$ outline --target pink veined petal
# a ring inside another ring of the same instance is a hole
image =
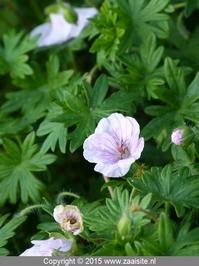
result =
[[[118,113],[113,113],[115,114],[111,114],[108,118],[105,118],[101,119],[95,131],[95,133],[99,134],[103,132],[105,132],[113,136],[120,145],[122,140],[124,142],[129,142],[132,138],[133,135],[133,143],[137,142],[140,131],[139,125],[136,120],[130,117],[123,118],[125,117],[123,115]]]
[[[141,138],[137,141],[136,146],[134,149],[134,150],[131,151],[131,155],[136,161],[139,157],[140,159],[141,153],[143,151],[144,147],[144,138]]]
[[[97,172],[101,173],[106,176],[109,177],[120,177],[125,175],[128,171],[130,167],[130,165],[127,167],[121,167],[117,164],[119,163],[117,162],[113,164],[97,164],[94,169]]]
[[[119,153],[117,149],[117,145],[114,139],[114,138],[106,133],[101,133],[103,134],[93,134],[88,137],[85,141],[83,145],[84,151],[84,156],[89,162],[102,163],[106,163],[107,161],[110,163],[114,163],[118,161],[119,155]]]

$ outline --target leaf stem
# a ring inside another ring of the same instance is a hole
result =
[[[86,0],[87,4],[91,6],[92,7],[93,7],[99,11],[101,10],[90,0]]]
[[[42,208],[46,205],[42,204],[37,204],[35,205],[29,206],[24,209],[20,212],[20,216],[25,216],[23,215],[29,214],[27,213],[34,209],[38,208]]]
[[[70,192],[63,192],[59,194],[57,198],[57,203],[60,204],[62,202],[61,199],[62,198],[66,196],[68,196],[76,198],[80,198],[80,196],[74,193]]]
[[[111,198],[113,197],[113,191],[112,187],[108,186],[108,188]],[[111,180],[110,179],[104,175],[103,174],[104,181],[107,183]]]
[[[135,204],[129,208],[134,212],[142,212],[149,216],[150,217],[156,222],[159,222],[158,218],[150,212],[142,208],[136,204]]]
[[[173,7],[175,9],[181,8],[185,6],[187,4],[183,2],[183,3],[174,4]]]
[[[92,83],[92,79],[95,72],[98,68],[98,65],[95,65],[91,70],[86,78],[87,81],[90,85]]]
[[[132,199],[132,198],[136,191],[136,188],[134,186],[133,188],[130,195],[130,203]]]

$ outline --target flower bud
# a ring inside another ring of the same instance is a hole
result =
[[[195,134],[193,130],[191,128],[187,127],[182,127],[182,128],[174,130],[171,136],[171,139],[174,144],[180,146],[187,146],[191,144],[194,140],[195,138]]]
[[[66,21],[73,24],[77,24],[76,23],[78,19],[78,17],[75,11],[74,10],[69,4],[63,3],[61,7],[61,12],[63,15]]]
[[[172,142],[176,145],[181,146],[182,144],[182,137],[183,129],[178,129],[174,131],[173,130],[171,137]]]
[[[131,219],[126,215],[122,217],[119,221],[117,225],[118,230],[119,234],[123,237],[127,236],[131,231]]]

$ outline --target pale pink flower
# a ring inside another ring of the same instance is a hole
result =
[[[182,145],[182,135],[184,131],[183,129],[178,129],[174,131],[173,132],[171,136],[171,139],[174,144],[180,146]]]
[[[76,235],[83,231],[83,222],[82,215],[78,208],[76,206],[72,205],[67,205],[65,206],[61,205],[57,205],[54,209],[53,216],[56,221],[60,224],[60,226],[63,230],[72,232],[75,236]]]
[[[70,250],[72,246],[72,240],[62,239],[54,239],[52,236],[52,238],[45,240],[35,240],[30,242],[33,244],[34,244],[34,246],[24,251],[20,256],[52,256],[53,253],[57,250],[58,250],[62,252],[66,252]]]
[[[88,137],[85,141],[83,145],[84,151],[83,156],[84,154],[85,159],[92,163],[96,163],[94,170],[101,173],[106,176],[111,177],[120,177],[125,175],[129,170],[132,163],[139,158],[144,147],[144,138],[139,138],[140,130],[139,125],[135,119],[130,117],[125,117],[121,114],[117,113],[113,113],[107,118],[101,119],[94,133]]]
[[[41,34],[40,38],[39,38],[37,43],[39,48],[40,47],[53,45],[57,45],[65,42],[72,38],[79,36],[81,32],[88,24],[89,23],[88,18],[92,18],[93,17],[97,14],[97,10],[94,8],[74,8],[75,12],[77,13],[78,19],[76,24],[73,24],[66,21],[63,15],[64,14],[57,14],[51,13],[50,16],[50,21],[49,23],[45,23],[36,27],[36,28],[31,31],[30,36],[31,38],[39,34]]]

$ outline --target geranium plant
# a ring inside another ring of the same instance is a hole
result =
[[[199,250],[199,63],[199,0],[114,0],[48,1],[2,0],[0,14],[0,75],[1,79],[0,118],[0,256],[159,256],[199,256]]]

